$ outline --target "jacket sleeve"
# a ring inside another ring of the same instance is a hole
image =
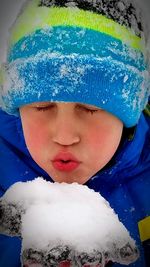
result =
[[[0,235],[0,266],[3,267],[20,267],[21,265],[20,259],[21,247],[21,240],[18,238],[13,237],[9,237],[2,235]]]

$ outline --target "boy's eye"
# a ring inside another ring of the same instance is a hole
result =
[[[92,107],[93,106],[80,105],[78,105],[76,106],[77,110],[86,112],[87,113],[93,114],[94,113],[98,111],[99,109],[100,111],[100,109]],[[35,109],[40,112],[40,111],[43,112],[48,111],[52,109],[56,106],[54,103],[49,103],[51,104],[40,105],[34,106],[34,110]]]
[[[43,112],[51,109],[55,106],[51,104],[50,105],[42,106],[37,106],[35,107],[37,111],[43,111]]]
[[[85,106],[80,105],[82,106],[80,106],[79,104],[78,108],[88,113],[91,113],[92,114],[98,111],[100,109],[96,109],[95,107],[95,109],[91,107]]]

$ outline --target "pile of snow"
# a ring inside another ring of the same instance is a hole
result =
[[[54,183],[48,182],[41,178],[28,182],[19,182],[10,187],[10,188],[0,200],[0,231],[8,235],[17,235],[22,237],[22,250],[24,259],[31,257],[31,250],[39,261],[46,258],[48,254],[56,248],[55,253],[59,253],[67,249],[69,252],[65,254],[71,260],[78,258],[84,258],[80,255],[92,255],[92,262],[99,263],[103,263],[110,260],[127,265],[137,259],[138,255],[135,242],[130,236],[127,230],[119,220],[118,217],[108,203],[100,194],[95,192],[84,185],[80,185],[76,183],[71,184],[61,183]],[[85,258],[89,261],[90,256]],[[43,255],[39,260],[39,255]]]

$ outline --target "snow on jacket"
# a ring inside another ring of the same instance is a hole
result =
[[[150,267],[150,182],[150,118],[149,118],[142,114],[133,139],[131,140],[126,139],[119,148],[113,159],[113,165],[108,165],[94,176],[86,183],[89,187],[102,194],[108,201],[126,227],[129,231],[132,237],[136,240],[137,244],[140,249],[141,256],[136,262],[130,265],[132,267]],[[18,181],[24,181],[31,180],[39,176],[43,177],[47,180],[52,180],[32,159],[26,147],[22,130],[21,122],[19,117],[11,116],[0,110],[0,196],[2,196],[9,187],[14,183]],[[0,234],[0,267],[20,267],[21,265],[20,261],[21,241],[17,238],[11,238]],[[120,267],[123,265],[114,264],[113,267]]]

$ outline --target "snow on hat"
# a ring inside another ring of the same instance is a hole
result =
[[[15,115],[19,114],[19,107],[26,104],[43,101],[52,101],[79,102],[97,106],[115,115],[123,122],[126,127],[132,127],[137,123],[141,113],[147,102],[149,91],[149,76],[148,69],[144,54],[143,29],[139,13],[131,1],[123,0],[34,0],[30,0],[26,4],[12,28],[9,46],[7,63],[5,69],[4,82],[1,95],[3,109],[9,113]]]

